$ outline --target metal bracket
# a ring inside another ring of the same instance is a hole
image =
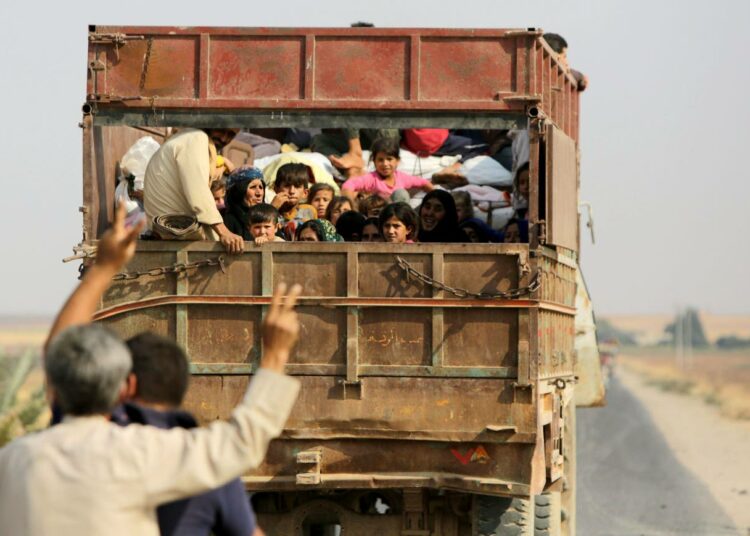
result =
[[[124,46],[128,41],[135,40],[142,40],[146,37],[142,35],[128,35],[121,33],[89,33],[89,43],[93,44],[110,45],[115,47],[115,54],[117,59],[119,60],[119,47]]]
[[[540,220],[536,223],[537,227],[537,235],[539,244],[546,244],[546,220]]]
[[[342,386],[343,390],[343,399],[361,400],[363,395],[363,386],[361,380],[350,381],[344,378],[338,379],[338,384]]]
[[[92,93],[87,95],[87,101],[91,103],[91,102],[102,103],[121,102],[137,100],[144,100],[144,97],[140,96],[123,96],[107,94],[97,93]]]
[[[403,489],[403,516],[401,536],[430,536],[431,532],[427,527],[426,510],[426,497],[425,490],[420,488],[414,489]]]
[[[321,474],[322,451],[319,449],[311,449],[297,453],[296,462],[301,465],[312,465],[309,471],[297,473],[296,478],[296,484],[301,485],[318,485],[321,481],[320,472]]]

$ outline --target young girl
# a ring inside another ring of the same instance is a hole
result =
[[[358,193],[375,194],[392,201],[391,197],[397,190],[420,189],[427,192],[434,190],[431,182],[423,178],[412,176],[397,170],[400,159],[399,141],[391,138],[379,138],[373,142],[371,149],[371,158],[375,166],[375,171],[356,177],[348,179],[342,186],[342,193],[354,202]]]
[[[379,219],[380,231],[384,242],[397,243],[414,243],[418,230],[418,218],[416,212],[406,203],[400,202],[387,205],[380,214]]]
[[[362,232],[361,241],[364,242],[383,242],[382,237],[380,233],[379,220],[375,217],[366,219]]]
[[[340,196],[334,198],[328,205],[326,212],[325,219],[335,225],[339,217],[345,212],[353,210],[353,202],[347,197]]]
[[[468,238],[458,225],[458,218],[454,199],[452,195],[446,191],[440,190],[434,190],[425,196],[419,208],[420,227],[418,237],[420,242],[442,242],[447,243],[468,242]]]
[[[307,199],[309,204],[316,208],[317,212],[317,218],[325,218],[327,208],[335,196],[335,191],[333,187],[324,183],[316,183],[309,190]]]

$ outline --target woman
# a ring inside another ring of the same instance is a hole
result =
[[[426,194],[418,211],[420,221],[418,237],[419,242],[442,242],[447,243],[468,242],[468,238],[458,225],[458,217],[455,202],[451,194],[443,190],[435,190]]]
[[[248,218],[248,213],[251,207],[264,202],[265,194],[265,184],[261,170],[254,167],[243,167],[232,172],[227,179],[226,211],[223,217],[226,227],[232,232],[243,237],[244,240],[254,240],[249,231]]]
[[[343,242],[343,238],[336,232],[336,228],[328,220],[322,219],[309,220],[301,224],[296,230],[295,241],[308,242],[308,241],[329,242]]]

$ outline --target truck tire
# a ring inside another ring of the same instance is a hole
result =
[[[564,408],[564,429],[563,446],[564,466],[563,487],[561,495],[561,512],[562,516],[561,531],[562,536],[576,536],[576,510],[577,506],[576,495],[576,464],[577,460],[576,447],[576,410],[575,401],[571,400]]]
[[[559,492],[551,492],[535,496],[534,501],[534,536],[561,536],[561,498]]]
[[[476,495],[473,510],[474,524],[473,536],[531,536],[533,532],[533,501],[519,498],[508,498]]]

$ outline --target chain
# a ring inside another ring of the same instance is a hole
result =
[[[215,259],[207,259],[186,263],[182,263],[178,262],[171,265],[153,268],[146,270],[134,272],[123,272],[116,274],[113,278],[114,281],[125,280],[134,280],[144,276],[150,276],[155,277],[167,274],[176,274],[208,266],[218,266],[222,273],[226,273],[226,268],[223,255]]]
[[[425,274],[418,271],[409,264],[406,260],[398,256],[396,258],[398,266],[406,273],[407,282],[412,277],[431,287],[448,292],[460,298],[493,299],[515,299],[525,295],[529,295],[539,289],[540,285],[540,279],[538,271],[533,275],[530,282],[527,286],[514,289],[510,289],[506,291],[473,293],[465,289],[451,287],[442,282],[433,279]]]

